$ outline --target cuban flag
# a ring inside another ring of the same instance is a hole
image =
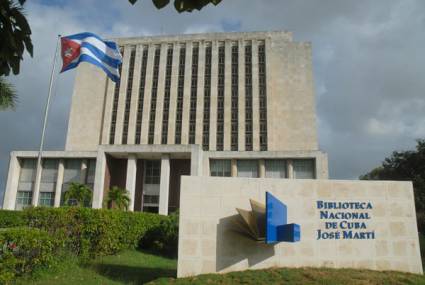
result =
[[[118,82],[120,77],[119,68],[122,62],[122,57],[116,43],[111,41],[105,41],[98,36],[92,33],[85,32],[64,37],[61,38],[61,54],[63,61],[63,66],[61,72],[63,72],[74,68],[78,66],[80,62],[87,62],[96,65],[102,69],[113,82]]]

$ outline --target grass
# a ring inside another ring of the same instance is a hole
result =
[[[55,267],[36,271],[31,277],[24,277],[17,280],[16,284],[57,285],[55,284],[68,285],[83,284],[92,285],[99,284],[103,285],[114,284],[144,284],[155,279],[162,277],[176,277],[176,260],[134,250],[127,250],[113,256],[108,256],[96,259],[87,264],[79,265],[77,258],[70,256],[64,257]]]
[[[16,284],[56,285],[79,284],[93,285],[98,284],[162,284],[293,284],[382,284],[425,284],[425,276],[395,272],[382,272],[366,270],[342,269],[312,268],[290,269],[286,268],[262,270],[250,270],[242,272],[236,272],[225,274],[208,274],[195,277],[176,279],[176,260],[135,250],[126,250],[114,256],[98,258],[84,265],[79,264],[77,258],[70,256],[63,258],[55,267],[36,271],[31,277],[24,277],[17,280]],[[423,261],[425,256],[425,236],[421,234],[420,239]]]
[[[337,284],[392,284],[425,284],[425,277],[421,275],[409,274],[397,272],[382,272],[366,270],[342,269],[308,268],[290,269],[251,270],[240,272],[235,272],[221,275],[219,274],[208,274],[195,277],[178,279],[166,278],[162,278],[149,283],[150,284],[208,284],[284,284],[324,284],[328,285]]]

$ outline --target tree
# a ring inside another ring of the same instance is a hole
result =
[[[364,175],[360,176],[360,179],[365,180],[389,180],[412,181],[413,183],[415,199],[415,204],[417,216],[418,226],[420,232],[425,232],[425,139],[417,140],[416,151],[394,151],[390,157],[385,159],[381,166],[376,168]]]
[[[176,10],[180,13],[183,12],[191,12],[196,9],[196,10],[200,10],[205,6],[211,3],[215,5],[219,4],[222,0],[174,0],[174,6]],[[171,0],[152,0],[152,1],[157,8],[160,9],[168,5],[170,1]],[[130,4],[134,4],[139,0],[129,0]]]
[[[130,199],[128,191],[126,189],[115,186],[114,186],[110,189],[109,189],[107,202],[108,204],[108,208],[115,208],[122,210],[127,210],[130,202]]]
[[[16,103],[16,94],[12,87],[2,76],[8,76],[11,70],[16,75],[20,70],[20,63],[26,49],[31,56],[33,55],[33,47],[31,39],[31,30],[24,14],[22,5],[25,3],[25,0],[20,0],[17,2],[10,0],[0,0],[0,37],[1,41],[0,48],[0,110],[14,107]]]
[[[13,86],[4,79],[6,78],[0,77],[0,110],[4,110],[9,108],[14,109],[16,104],[17,97],[16,92]]]
[[[91,202],[92,196],[92,191],[87,185],[79,183],[71,183],[68,189],[64,194],[64,203],[65,205],[76,206],[80,207],[81,206],[89,206]]]

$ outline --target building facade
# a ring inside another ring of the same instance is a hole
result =
[[[130,210],[158,212],[164,214],[179,208],[180,176],[185,175],[303,179],[328,178],[327,155],[318,149],[315,104],[310,43],[293,42],[291,32],[221,33],[116,39],[121,48],[123,59],[120,82],[116,84],[109,80],[103,72],[95,67],[84,63],[78,67],[72,100],[65,151],[44,151],[41,179],[35,179],[36,151],[17,151],[11,153],[6,189],[3,205],[4,209],[20,209],[29,205],[60,206],[63,202],[63,194],[72,182],[84,183],[93,189],[92,208],[104,208],[108,190],[113,186],[127,188],[131,199]]]

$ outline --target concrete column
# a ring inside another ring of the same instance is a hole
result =
[[[209,145],[209,151],[216,151],[217,133],[217,100],[218,92],[217,88],[218,80],[218,43],[215,41],[213,41],[211,47],[211,84],[210,107],[210,122]]]
[[[100,144],[109,144],[110,131],[111,125],[111,120],[113,104],[113,101],[115,85],[109,78],[106,82],[106,91],[104,107],[103,113],[102,134],[101,140]]]
[[[196,121],[195,140],[195,144],[202,146],[203,128],[203,121],[204,103],[204,99],[205,69],[205,46],[204,42],[199,42],[199,53],[198,70],[197,93]]]
[[[32,200],[32,206],[36,207],[37,206],[38,206],[41,180],[42,168],[43,163],[43,159],[41,159],[39,165],[37,159],[36,168],[36,175],[33,187]]]
[[[231,177],[235,177],[239,176],[237,174],[237,161],[236,159],[232,159],[231,162]]]
[[[137,119],[139,93],[140,79],[143,52],[142,45],[138,45],[136,48],[135,60],[133,76],[133,80],[131,97],[130,110],[129,118],[128,137],[127,144],[135,144],[136,123]]]
[[[19,181],[20,172],[20,168],[21,168],[17,157],[12,152],[10,156],[9,167],[7,179],[6,190],[4,196],[3,205],[3,209],[9,210],[13,210],[15,209],[16,197]]]
[[[192,61],[193,47],[192,42],[187,42],[186,47],[186,62],[185,66],[184,89],[183,104],[182,125],[181,140],[181,144],[189,144],[189,124],[190,106],[191,88],[192,66]]]
[[[122,66],[120,82],[119,91],[119,96],[117,112],[116,124],[115,139],[114,144],[122,144],[122,139],[123,127],[125,108],[127,85],[129,69],[129,63],[130,59],[131,51],[133,47],[128,45],[124,47],[123,63]]]
[[[178,79],[179,71],[180,45],[175,43],[173,50],[172,70],[171,75],[170,98],[169,114],[168,123],[168,133],[167,144],[174,144],[175,140],[176,115],[177,99]]]
[[[96,161],[96,165],[95,176],[93,194],[92,208],[102,208],[104,189],[106,165],[106,157],[104,152],[100,150],[98,153]]]
[[[259,162],[259,178],[265,178],[265,161],[264,159],[260,159]]]
[[[148,48],[148,54],[146,71],[146,75],[144,96],[143,111],[142,115],[141,138],[141,144],[148,144],[149,119],[150,115],[150,108],[152,88],[153,68],[154,64],[155,46],[150,44]]]
[[[62,189],[63,180],[64,176],[64,159],[60,159],[59,161],[58,168],[56,183],[55,191],[54,206],[55,207],[59,207],[60,205]]]
[[[165,80],[167,60],[167,55],[168,45],[163,43],[161,46],[160,54],[159,69],[158,79],[157,100],[155,118],[154,144],[161,144],[162,132],[163,111],[165,86]]]
[[[194,145],[192,146],[191,157],[191,170],[190,175],[193,176],[203,176],[203,153],[202,149],[200,145]]]
[[[129,193],[130,201],[128,209],[130,211],[134,211],[135,191],[136,185],[137,163],[137,159],[136,155],[132,154],[131,153],[128,157],[127,165],[126,188]]]
[[[257,41],[253,40],[252,43],[252,89],[252,108],[253,112],[252,117],[253,121],[253,125],[252,129],[253,133],[253,151],[260,151],[260,140],[259,135],[260,131],[259,120],[260,120],[259,115],[259,76],[258,71],[259,73],[258,64],[258,45]]]
[[[161,158],[161,163],[160,186],[159,207],[159,214],[166,215],[168,215],[169,192],[170,167],[170,159],[169,154],[163,154]]]
[[[287,170],[288,178],[290,179],[294,179],[293,163],[293,160],[287,160]]]
[[[223,151],[231,151],[231,102],[232,98],[231,89],[232,81],[231,83],[232,68],[231,64],[232,64],[232,41],[225,41],[225,58],[224,91],[224,134]]]
[[[85,184],[87,180],[88,168],[88,161],[87,159],[83,159],[81,163],[81,170],[80,179],[80,183]]]

